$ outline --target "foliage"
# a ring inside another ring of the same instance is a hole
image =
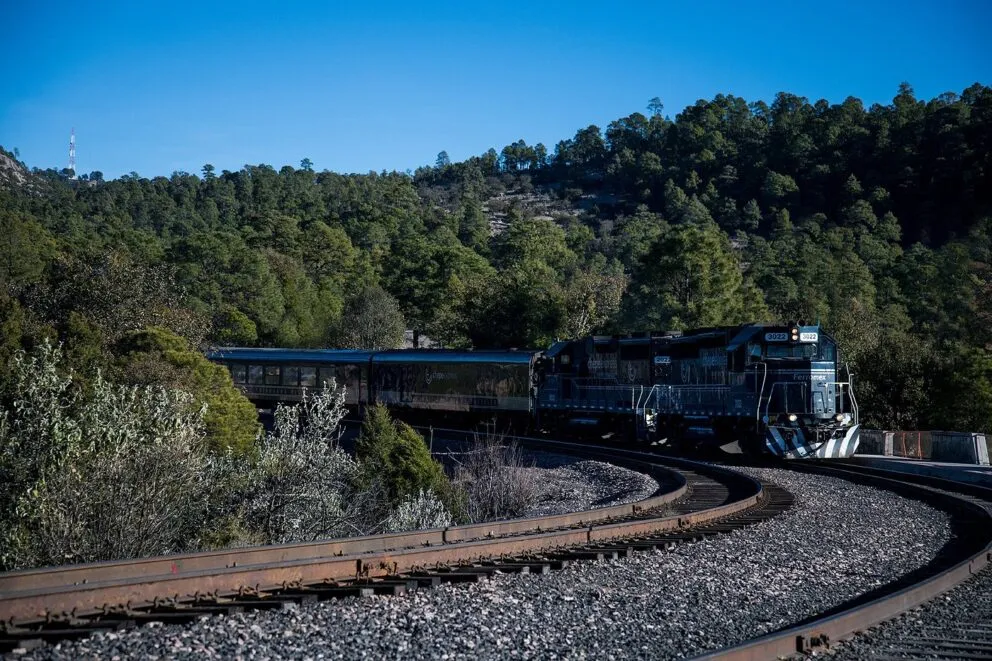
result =
[[[638,297],[629,299],[627,326],[636,328],[648,320],[648,326],[658,328],[686,329],[704,326],[731,325],[749,320],[756,321],[764,320],[768,316],[762,296],[742,274],[738,258],[732,249],[729,240],[712,224],[698,225],[677,225],[663,237],[643,259],[633,282]]]
[[[161,326],[197,345],[203,339],[208,323],[204,316],[184,306],[184,294],[176,288],[171,268],[159,265],[143,264],[120,252],[105,252],[89,260],[61,255],[51,263],[47,279],[27,292],[26,299],[34,312],[53,325],[64,324],[70,312],[76,312],[95,328],[105,343],[112,343],[128,332],[151,326]]]
[[[0,539],[0,562],[8,568],[147,556],[194,548],[207,515],[214,466],[204,451],[202,412],[187,394],[158,387],[126,387],[111,385],[98,374],[86,396],[73,387],[73,376],[61,373],[62,351],[44,343],[33,358],[19,353],[13,364],[16,379],[12,409],[0,417]]]
[[[249,530],[254,530],[263,543],[279,543],[309,540],[369,532],[374,520],[376,495],[372,492],[359,493],[354,489],[359,473],[359,465],[341,449],[337,439],[338,425],[345,414],[344,391],[331,382],[323,390],[305,394],[299,406],[278,406],[275,412],[274,429],[266,435],[261,445],[257,465],[251,468],[243,514]]]
[[[384,526],[386,532],[397,532],[407,530],[417,530],[448,527],[452,524],[452,517],[441,500],[431,491],[420,490],[417,494],[408,496],[400,503],[387,519]]]
[[[349,348],[376,349],[398,348],[402,343],[405,324],[397,302],[389,294],[379,287],[366,287],[346,303],[343,318],[342,345]]]
[[[232,452],[237,455],[250,455],[254,453],[260,430],[255,407],[234,385],[227,369],[206,359],[205,355],[191,349],[186,340],[164,329],[154,327],[128,333],[116,344],[118,373],[121,381],[137,385],[160,384],[190,393],[197,404],[205,407],[204,421],[209,449],[218,454]]]
[[[535,503],[540,491],[535,473],[529,470],[519,447],[492,433],[487,433],[476,437],[474,441],[461,456],[456,469],[454,483],[467,494],[467,517],[470,522],[479,522],[521,516]]]
[[[304,396],[299,406],[277,406],[273,430],[264,437],[255,456],[207,451],[206,407],[184,392],[159,386],[118,386],[97,374],[84,389],[77,386],[73,373],[66,373],[62,350],[45,343],[31,356],[20,351],[14,358],[12,387],[4,395],[12,404],[0,412],[0,566],[5,569],[136,557],[225,546],[289,542],[450,525],[453,511],[462,516],[463,496],[453,488],[419,436],[408,426],[392,422],[383,408],[377,415],[379,433],[364,464],[344,453],[338,442],[339,425],[345,414],[344,391],[333,384]],[[183,340],[159,329],[127,338],[133,350],[158,350],[166,356],[187,353]]]
[[[364,467],[366,483],[379,485],[384,489],[390,503],[395,506],[422,491],[432,491],[441,498],[452,492],[442,466],[433,459],[423,437],[407,424],[392,419],[385,405],[378,403],[367,409],[360,433],[355,445],[356,456]]]

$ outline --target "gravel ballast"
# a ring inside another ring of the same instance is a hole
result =
[[[950,537],[946,515],[918,502],[837,479],[772,469],[746,469],[751,474],[778,483],[796,496],[794,509],[774,519],[715,539],[607,563],[580,562],[546,576],[502,575],[481,584],[444,586],[403,596],[340,600],[279,611],[255,612],[205,619],[184,627],[160,626],[94,637],[28,653],[29,658],[234,658],[257,659],[384,658],[677,658],[748,639],[815,614],[890,581],[926,563]]]
[[[988,653],[988,646],[992,641],[992,567],[988,567],[961,585],[923,605],[905,613],[896,618],[833,646],[830,658],[836,661],[859,661],[864,659],[897,657],[901,655],[925,656],[935,640],[956,642],[949,644],[944,642],[946,654]]]
[[[561,455],[541,453],[535,455],[535,466],[521,469],[538,484],[538,495],[535,503],[523,516],[541,516],[561,514],[634,502],[651,496],[657,491],[659,484],[651,477],[639,472],[600,461],[581,460]]]

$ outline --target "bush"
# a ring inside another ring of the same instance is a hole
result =
[[[346,348],[383,349],[402,347],[406,324],[398,303],[390,294],[380,287],[373,286],[364,288],[348,300],[343,311],[342,334],[341,340]]]
[[[385,531],[392,532],[438,528],[446,527],[452,525],[452,517],[445,505],[438,496],[431,491],[420,490],[416,496],[408,496],[390,515],[384,525]]]
[[[208,447],[217,454],[231,452],[240,456],[251,456],[256,450],[256,443],[261,431],[254,405],[235,387],[227,369],[206,359],[201,353],[193,350],[185,339],[163,328],[152,327],[143,330],[126,333],[115,348],[120,357],[118,364],[121,378],[134,385],[161,385],[178,389],[191,393],[195,400],[206,407],[204,417]]]
[[[423,437],[407,424],[391,419],[388,409],[380,403],[368,408],[355,448],[358,459],[362,462],[369,482],[381,482],[391,504],[397,506],[407,498],[414,496],[421,491],[431,490],[440,497],[450,491],[449,481],[440,463],[433,459]]]
[[[340,448],[337,437],[338,425],[345,414],[344,389],[331,382],[325,389],[305,394],[299,406],[279,405],[276,410],[274,428],[263,440],[257,465],[250,470],[252,478],[246,481],[248,490],[244,514],[248,527],[265,543],[307,541],[323,538],[368,533],[376,530],[388,509],[380,492],[359,489],[360,468],[357,462]]]
[[[13,363],[14,382],[12,410],[0,414],[0,564],[12,568],[137,557],[194,549],[208,516],[215,467],[204,448],[203,410],[187,394],[158,387],[121,387],[107,383],[99,373],[86,391],[74,387],[73,376],[60,374],[61,350],[44,342],[33,358],[19,352]]]
[[[477,437],[469,450],[463,453],[455,471],[454,486],[467,494],[466,517],[470,522],[480,522],[523,515],[536,501],[540,491],[536,476],[529,470],[519,447],[512,443],[506,443],[505,438],[491,433]]]
[[[240,519],[226,521],[214,541],[225,544],[300,542],[332,537],[447,526],[453,521],[448,501],[458,502],[441,466],[433,460],[422,438],[409,426],[392,420],[384,406],[370,408],[356,446],[358,461],[345,453],[338,444],[338,426],[346,413],[343,389],[337,389],[333,382],[323,390],[305,394],[300,406],[277,406],[273,431],[263,440],[258,465],[244,474]]]
[[[346,413],[343,388],[330,387],[304,395],[301,405],[277,407],[274,430],[262,439],[256,455],[210,452],[207,445],[206,406],[187,393],[158,386],[121,386],[109,384],[99,373],[83,389],[72,374],[62,374],[63,351],[45,343],[32,358],[21,352],[14,359],[9,391],[2,394],[13,406],[0,412],[0,567],[6,569],[130,558],[215,547],[290,542],[451,524],[451,515],[443,499],[452,495],[451,485],[419,435],[407,425],[393,423],[385,409],[373,410],[363,432],[364,466],[344,452],[338,444],[338,425]]]

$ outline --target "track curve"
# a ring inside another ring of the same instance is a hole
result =
[[[269,608],[283,603],[364,591],[402,588],[403,582],[459,579],[511,568],[525,571],[570,557],[613,557],[641,548],[654,548],[718,534],[773,516],[791,505],[789,494],[732,471],[697,462],[655,457],[641,453],[530,439],[527,444],[610,461],[654,474],[668,487],[640,502],[575,513],[368,537],[180,555],[136,560],[0,573],[0,650],[22,645],[27,641],[54,640],[88,634],[93,630],[157,620],[169,621],[234,608]]]
[[[939,557],[924,568],[903,579],[842,605],[806,622],[743,643],[693,658],[710,661],[752,661],[781,658],[799,654],[826,654],[838,642],[923,604],[974,577],[992,564],[992,488],[971,484],[965,484],[939,478],[901,473],[836,461],[790,466],[795,470],[842,478],[887,489],[908,497],[924,500],[950,512],[955,522],[958,537],[952,553]],[[932,654],[941,659],[941,641],[935,639],[931,649],[922,644],[913,653],[923,657]]]

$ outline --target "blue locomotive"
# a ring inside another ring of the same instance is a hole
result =
[[[850,379],[839,379],[837,343],[817,326],[748,324],[734,327],[703,328],[685,332],[646,333],[623,337],[595,337],[557,343],[541,356],[537,410],[545,425],[551,420],[556,426],[587,427],[597,432],[626,426],[634,436],[662,442],[736,444],[749,454],[765,452],[784,458],[843,457],[853,456],[859,441],[858,407]]]
[[[747,454],[767,453],[784,458],[847,457],[854,454],[859,440],[858,408],[850,378],[840,379],[837,343],[817,326],[748,324],[734,327],[705,328],[679,333],[645,333],[555,342],[548,350],[506,351],[402,350],[379,351],[227,348],[209,352],[210,359],[227,365],[237,386],[258,404],[298,400],[304,390],[333,379],[347,389],[346,404],[359,409],[373,401],[379,401],[409,417],[447,418],[465,422],[498,417],[518,429],[531,428],[628,436],[655,443],[736,444]]]

